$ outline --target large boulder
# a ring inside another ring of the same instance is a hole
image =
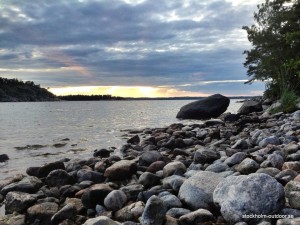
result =
[[[262,105],[262,103],[255,101],[245,101],[241,107],[239,108],[238,113],[241,114],[248,114],[254,112],[259,112],[263,110]]]
[[[178,113],[176,117],[176,118],[185,119],[204,119],[215,118],[219,116],[226,111],[227,107],[229,106],[230,100],[230,99],[226,97],[219,94],[216,94],[199,100],[188,104],[183,106]]]
[[[284,205],[285,197],[283,186],[269,175],[261,173],[256,173],[251,175],[229,176],[223,182],[219,183],[214,191],[213,196],[214,203],[220,207],[222,215],[226,221],[232,224],[242,221],[252,223],[259,222],[252,218],[243,217],[243,215],[261,215],[259,214],[270,215],[280,212]]]
[[[200,208],[209,210],[214,208],[213,199],[213,193],[216,187],[224,178],[220,175],[216,173],[207,171],[199,171],[194,175],[186,180],[184,182],[180,187],[178,196],[188,207],[194,210],[200,209]]]

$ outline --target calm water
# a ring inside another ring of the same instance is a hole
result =
[[[140,101],[117,101],[63,102],[18,103],[0,103],[0,153],[9,155],[10,160],[5,163],[0,163],[0,179],[18,173],[24,173],[27,167],[32,166],[37,166],[66,157],[72,158],[81,157],[91,157],[94,149],[112,147],[120,147],[125,141],[121,137],[126,133],[121,130],[151,127],[163,127],[177,122],[188,123],[194,122],[199,124],[199,121],[180,121],[175,118],[177,113],[181,106],[182,106],[194,100],[148,100]],[[242,104],[235,101],[237,100],[232,100],[227,111],[235,113]],[[15,147],[19,147],[23,148],[29,145],[30,147],[20,150]]]

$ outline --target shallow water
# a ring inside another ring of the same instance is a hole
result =
[[[92,151],[98,148],[119,147],[126,142],[121,137],[126,133],[121,130],[151,127],[162,127],[178,122],[186,124],[191,123],[201,123],[201,121],[195,121],[189,120],[181,121],[175,118],[180,107],[195,100],[134,100],[132,101],[96,101],[74,102],[42,102],[10,103],[0,103],[0,153],[9,155],[10,160],[4,163],[0,163],[0,179],[10,176],[17,173],[25,173],[26,168],[30,166],[39,166],[47,162],[51,162],[65,157],[72,158],[92,157]],[[241,104],[232,99],[227,111],[236,113]]]

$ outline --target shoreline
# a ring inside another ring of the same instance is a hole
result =
[[[294,199],[300,200],[300,176],[300,149],[299,145],[300,131],[300,110],[292,114],[276,114],[270,117],[262,118],[260,113],[243,115],[235,121],[226,121],[226,116],[221,120],[209,120],[203,124],[184,125],[177,123],[164,128],[145,128],[139,133],[135,132],[119,150],[123,157],[119,157],[107,149],[98,149],[92,158],[88,159],[52,162],[40,167],[31,167],[27,169],[27,177],[17,175],[13,178],[0,181],[2,201],[5,199],[6,212],[11,213],[16,211],[20,214],[1,217],[0,221],[25,221],[20,224],[31,224],[38,218],[41,224],[68,224],[93,224],[97,221],[108,221],[112,224],[165,224],[196,224],[195,220],[204,222],[229,224],[241,221],[254,222],[254,218],[241,218],[246,213],[271,215],[272,214],[300,216],[300,206]],[[226,191],[229,187],[240,196],[228,196]],[[240,197],[245,192],[250,192],[255,201],[248,196]],[[229,208],[228,204],[234,201],[238,202]],[[253,212],[249,205],[253,205],[257,212]],[[269,197],[266,189],[274,192]],[[154,218],[156,223],[147,223]],[[265,187],[259,191],[256,187]],[[266,203],[273,202],[272,207]]]

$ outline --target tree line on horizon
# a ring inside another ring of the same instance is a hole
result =
[[[69,101],[91,101],[108,100],[122,100],[125,98],[116,96],[108,95],[83,95],[77,94],[79,95],[72,95],[58,96],[59,99]]]
[[[286,112],[295,110],[295,105],[299,98],[300,94],[300,0],[267,0],[258,6],[258,10],[254,14],[254,18],[255,24],[250,26],[244,26],[243,28],[247,33],[249,42],[252,44],[252,49],[245,51],[246,59],[244,63],[249,79],[248,84],[258,80],[266,82],[266,89],[264,95],[268,98],[275,100],[280,99],[284,111]]]

